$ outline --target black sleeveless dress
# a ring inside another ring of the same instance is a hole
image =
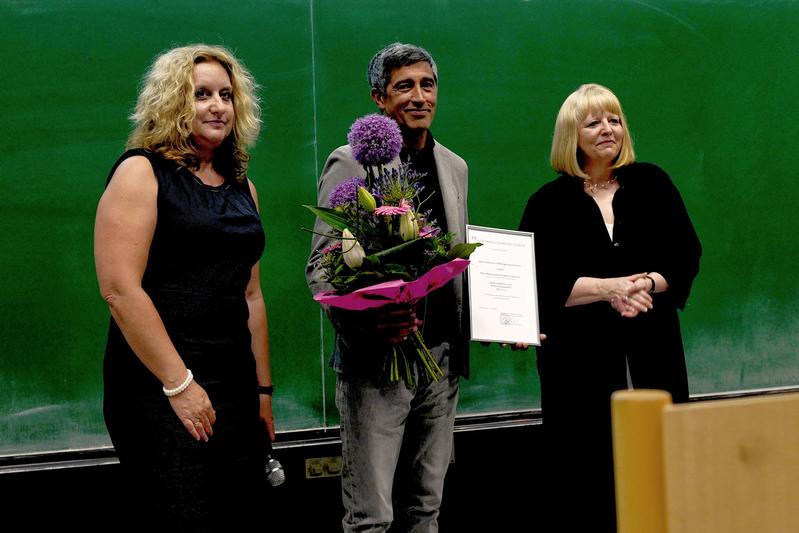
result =
[[[247,322],[249,314],[245,294],[252,266],[260,259],[264,246],[264,233],[248,184],[229,179],[219,187],[205,185],[187,169],[148,151],[133,149],[122,155],[109,173],[109,180],[120,163],[131,156],[142,155],[150,161],[158,181],[157,222],[142,285],[154,304],[175,347],[196,380],[207,392],[218,417],[209,442],[195,441],[176,416],[162,390],[162,384],[136,357],[112,317],[104,360],[104,418],[122,466],[136,486],[141,501],[132,502],[140,511],[148,511],[152,519],[181,531],[197,531],[216,528],[254,510],[245,504],[254,498],[262,484],[265,432],[260,421],[255,364]]]

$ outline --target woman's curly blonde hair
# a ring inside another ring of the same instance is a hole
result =
[[[233,177],[240,182],[245,181],[247,165],[250,157],[246,149],[255,144],[261,127],[259,99],[256,93],[258,87],[253,77],[228,49],[223,47],[198,44],[168,50],[157,57],[144,77],[135,109],[130,118],[134,124],[134,128],[127,141],[127,148],[142,148],[161,154],[166,158],[188,168],[197,168],[199,164],[192,135],[192,123],[195,118],[193,69],[196,64],[208,61],[218,62],[227,72],[231,80],[235,118],[232,132],[216,152],[214,168],[224,176]]]

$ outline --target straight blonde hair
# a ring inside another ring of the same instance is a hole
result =
[[[581,169],[582,157],[578,145],[579,131],[582,123],[590,112],[609,112],[619,116],[623,129],[623,138],[621,148],[612,168],[619,168],[633,163],[635,159],[633,144],[625,116],[620,103],[614,93],[607,88],[598,84],[584,84],[566,98],[561,107],[557,116],[553,137],[550,162],[556,172],[581,177],[585,179],[589,178]]]
[[[253,77],[228,49],[223,47],[198,44],[170,49],[156,57],[143,79],[135,109],[130,118],[135,126],[126,143],[128,148],[142,148],[161,154],[166,158],[188,168],[197,168],[199,164],[196,154],[196,147],[192,138],[192,123],[195,117],[193,72],[196,64],[211,61],[219,63],[227,72],[231,80],[235,118],[232,132],[217,151],[213,167],[225,177],[235,177],[240,183],[245,180],[247,167],[250,157],[246,150],[255,144],[261,127],[260,106],[256,91],[258,87]]]

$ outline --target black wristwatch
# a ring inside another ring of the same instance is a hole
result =
[[[258,393],[261,394],[266,394],[271,396],[273,394],[274,386],[272,385],[267,386],[263,386],[259,385],[258,388]]]
[[[654,278],[648,275],[645,275],[646,279],[650,280],[651,284],[651,288],[648,291],[649,294],[653,294],[655,292],[656,284]]]

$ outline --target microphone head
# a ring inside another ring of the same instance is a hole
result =
[[[270,456],[267,459],[265,469],[267,480],[271,486],[275,487],[281,485],[285,480],[285,473],[280,462]]]

